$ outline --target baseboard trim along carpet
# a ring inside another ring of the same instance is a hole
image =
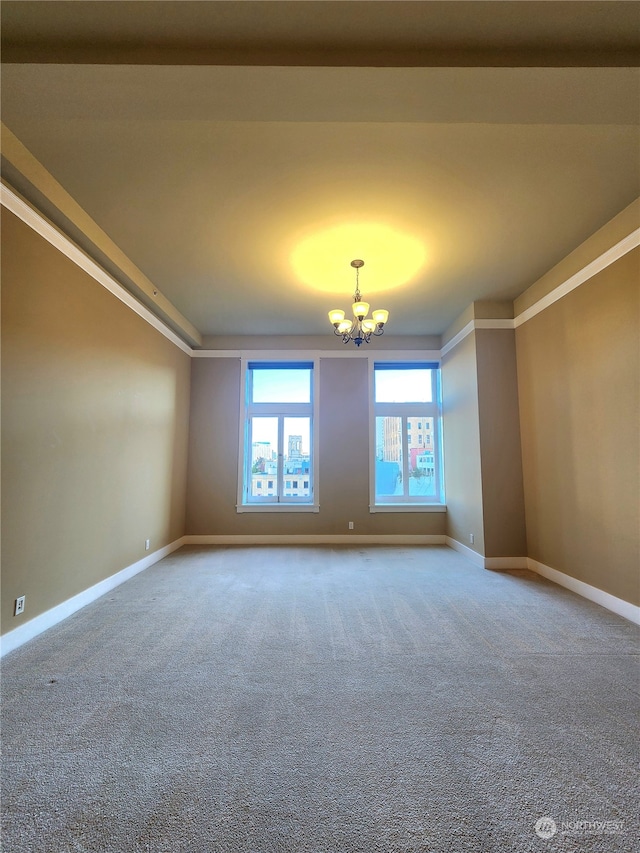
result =
[[[558,584],[636,624],[640,624],[640,607],[612,595],[604,591],[543,564],[531,558],[528,558],[528,568],[551,581]]]
[[[529,569],[527,557],[484,557],[484,568],[491,570]]]
[[[543,564],[529,557],[518,556],[514,557],[485,557],[456,540],[447,536],[446,541],[447,546],[459,552],[477,566],[483,568],[493,570],[528,569],[565,588],[623,617],[636,624],[640,624],[640,607],[610,594],[575,578]]]
[[[3,635],[0,639],[0,657],[4,656],[46,630],[62,621],[75,612],[99,598],[113,589],[167,556],[182,546],[183,542],[181,538],[139,560],[72,597],[68,599]]]
[[[635,623],[640,625],[640,608],[599,589],[527,557],[485,557],[454,539],[443,535],[412,535],[390,534],[374,535],[348,534],[313,535],[186,535],[34,618],[0,638],[0,658],[61,621],[80,609],[159,561],[184,545],[350,545],[445,545],[462,554],[478,567],[495,570],[528,569],[565,588]]]
[[[485,568],[485,559],[483,555],[452,538],[446,535],[445,540],[445,544],[452,549],[462,554],[475,565],[481,568]]]
[[[183,544],[192,545],[347,545],[351,544],[364,545],[442,545],[447,544],[445,535],[424,535],[382,534],[378,535],[348,534],[248,534],[246,535],[186,535],[183,539]]]

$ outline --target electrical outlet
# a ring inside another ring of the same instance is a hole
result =
[[[354,523],[353,521],[349,521],[348,526],[349,529],[352,530],[354,529]]]
[[[470,532],[469,537],[470,544],[474,544],[474,538],[475,538],[473,533],[471,533]]]
[[[14,615],[16,616],[22,614],[25,609],[25,602],[26,596],[23,595],[16,598],[15,601]]]
[[[145,549],[147,552],[150,548],[150,539],[146,539],[145,542]]]

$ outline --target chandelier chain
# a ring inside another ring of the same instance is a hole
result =
[[[359,288],[359,268],[360,267],[356,266],[356,287],[354,297],[354,301],[357,301],[356,302],[361,300],[361,296]]]

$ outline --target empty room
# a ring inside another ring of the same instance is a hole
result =
[[[204,0],[2,0],[2,53],[2,529],[1,552],[2,850],[11,853],[628,853],[638,849],[640,547],[640,4],[636,2],[471,2]]]

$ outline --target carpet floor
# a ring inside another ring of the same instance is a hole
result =
[[[638,629],[629,622],[526,571],[496,573],[477,568],[450,549],[437,547],[301,548],[185,547],[7,656],[3,662],[2,850],[11,853],[397,853],[433,851],[488,853],[630,853],[638,850]]]

